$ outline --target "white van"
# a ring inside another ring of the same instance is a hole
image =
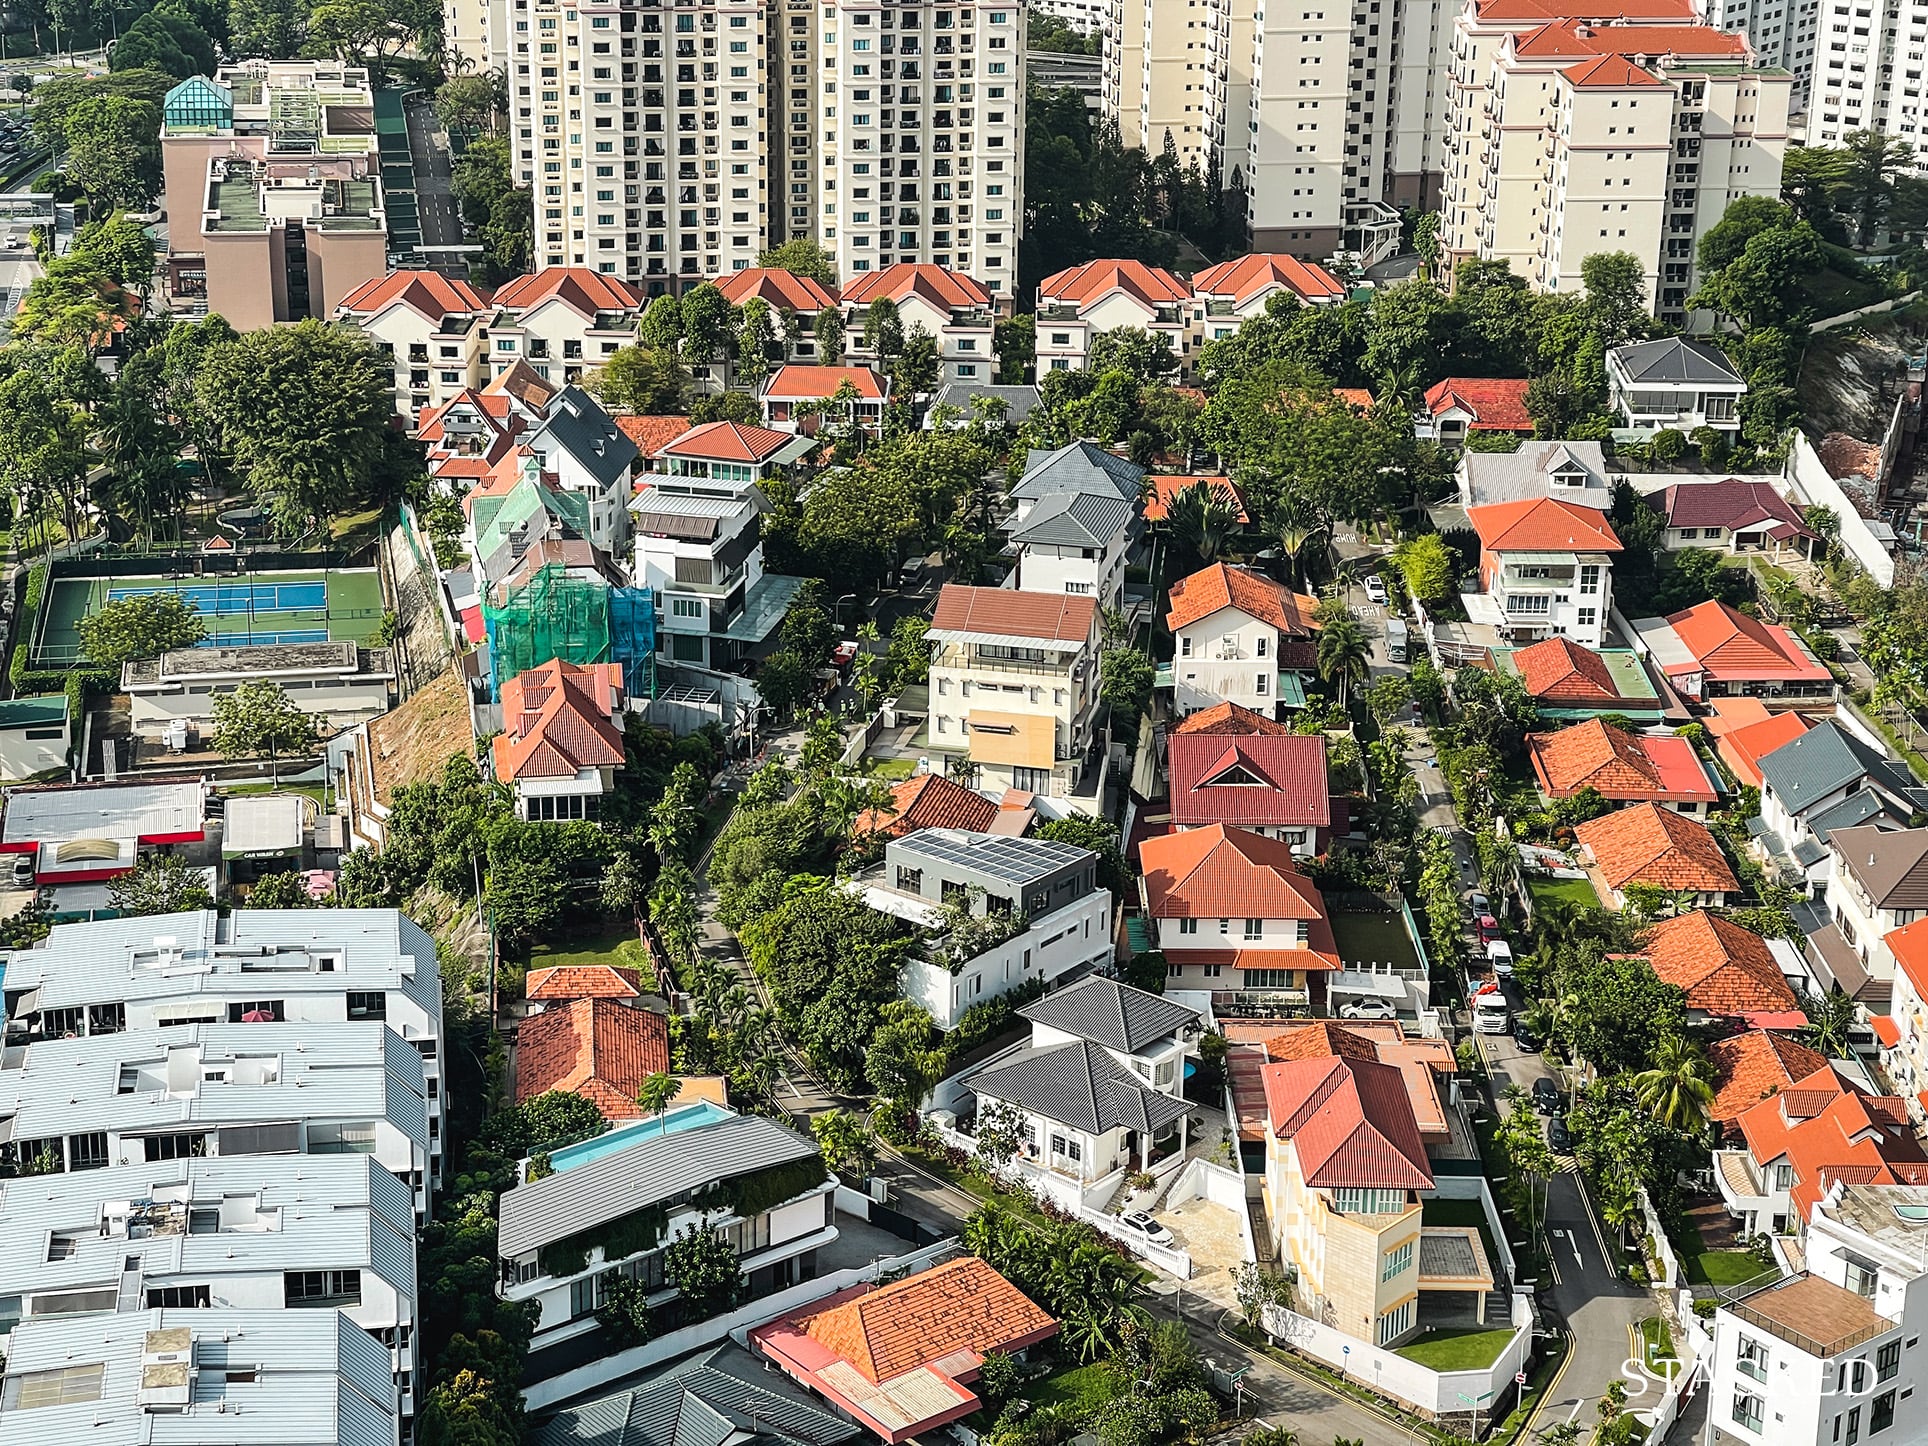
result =
[[[1506,1034],[1511,1026],[1510,1012],[1503,993],[1496,988],[1477,993],[1472,1002],[1472,1025],[1474,1032],[1484,1034]]]
[[[1485,950],[1488,966],[1497,978],[1506,979],[1512,976],[1514,968],[1514,958],[1509,942],[1502,939],[1492,939],[1486,943]]]

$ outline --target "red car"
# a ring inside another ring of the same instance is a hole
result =
[[[832,653],[832,664],[840,670],[849,668],[854,661],[859,651],[859,644],[854,640],[846,640],[837,644]]]
[[[1482,914],[1477,918],[1476,925],[1480,942],[1483,944],[1501,937],[1501,926],[1495,917],[1490,914]]]

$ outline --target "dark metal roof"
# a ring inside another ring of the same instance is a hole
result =
[[[1041,1048],[1022,1047],[967,1078],[966,1087],[980,1096],[1005,1101],[1031,1113],[1094,1135],[1118,1128],[1154,1133],[1192,1111],[1184,1100],[1145,1087],[1098,1044],[1079,1042]]]
[[[1804,734],[1761,758],[1758,763],[1765,782],[1790,814],[1803,817],[1809,808],[1864,777],[1894,795],[1907,799],[1917,784],[1907,768],[1844,729],[1835,719],[1824,719]],[[1860,821],[1844,819],[1838,827]]]
[[[764,1440],[783,1446],[834,1446],[863,1434],[860,1426],[825,1409],[787,1375],[767,1369],[741,1347],[726,1342],[687,1359],[635,1387],[563,1411],[531,1433],[531,1446],[723,1446],[734,1441]]]
[[[604,485],[610,485],[629,472],[641,454],[635,444],[585,390],[570,385],[553,401],[546,419],[530,440],[549,434]]]
[[[955,829],[925,828],[890,843],[893,854],[919,854],[934,860],[957,864],[1020,886],[1046,879],[1067,867],[1087,862],[1095,856],[1087,849],[1046,839],[1010,836]]]
[[[1138,515],[1135,505],[1109,491],[1101,493],[1077,492],[1055,494],[1041,498],[1023,520],[1009,528],[1014,541],[1031,544],[1105,547],[1127,530]]]
[[[1010,494],[1012,500],[1039,498],[1061,492],[1110,491],[1135,505],[1140,493],[1146,471],[1126,459],[1117,457],[1090,442],[1080,441],[1052,451],[1030,451],[1024,472]]]
[[[1095,975],[1023,1006],[1017,1011],[1021,1017],[1128,1054],[1185,1026],[1200,1024],[1199,1013],[1164,997]]]
[[[1671,337],[1654,341],[1626,344],[1612,349],[1612,355],[1631,381],[1637,384],[1701,384],[1735,386],[1744,385],[1744,379],[1735,372],[1719,350],[1707,343]]]

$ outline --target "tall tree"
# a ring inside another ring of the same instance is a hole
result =
[[[1872,245],[1893,201],[1897,178],[1912,170],[1916,158],[1914,145],[1876,130],[1862,130],[1846,136],[1842,144],[1847,157],[1839,188],[1842,204],[1854,220],[1856,245],[1865,248]]]
[[[886,367],[902,351],[904,343],[904,331],[899,310],[895,302],[885,296],[871,302],[865,313],[863,331],[864,348],[880,367]]]
[[[161,167],[159,142],[160,110],[155,104],[123,95],[97,95],[77,104],[65,117],[66,171],[77,187],[91,200],[108,208],[146,210],[161,187]]]
[[[777,334],[771,310],[767,302],[757,297],[750,297],[740,309],[740,328],[736,343],[738,373],[753,383],[760,383],[770,375],[777,342]]]
[[[234,54],[287,60],[299,54],[306,42],[308,22],[312,7],[303,0],[229,0],[228,18]]]
[[[279,684],[265,680],[240,683],[234,690],[213,699],[214,747],[222,754],[235,757],[269,757],[271,764],[271,781],[278,786],[278,764],[280,757],[313,749],[319,741],[319,727],[314,716],[301,709]]]
[[[1714,1069],[1698,1044],[1672,1032],[1659,1038],[1648,1067],[1633,1077],[1634,1091],[1643,1109],[1666,1126],[1687,1134],[1699,1134],[1709,1121],[1714,1097]]]
[[[833,257],[812,237],[797,237],[761,251],[757,259],[757,266],[778,269],[815,281],[827,289],[833,289],[839,284]]]
[[[732,346],[736,324],[735,310],[713,283],[703,282],[688,292],[681,298],[682,352],[685,361],[693,367],[709,365]]]

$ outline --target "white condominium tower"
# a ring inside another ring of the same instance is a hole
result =
[[[900,262],[923,262],[958,270],[978,280],[994,297],[1014,295],[1022,212],[1026,11],[1016,0],[892,3],[881,0],[834,0],[819,7],[817,93],[820,180],[817,235],[845,279]]]
[[[1853,132],[1872,129],[1928,149],[1923,122],[1928,90],[1924,85],[1924,54],[1928,52],[1928,3],[1914,0],[1808,0],[1818,9],[1804,78],[1808,78],[1808,138],[1811,145],[1838,146]]]
[[[756,0],[678,0],[673,4],[609,0],[507,0],[513,32],[510,94],[515,177],[533,188],[535,266],[580,266],[619,276],[650,291],[685,289],[698,280],[752,265],[767,232],[765,10]]]

